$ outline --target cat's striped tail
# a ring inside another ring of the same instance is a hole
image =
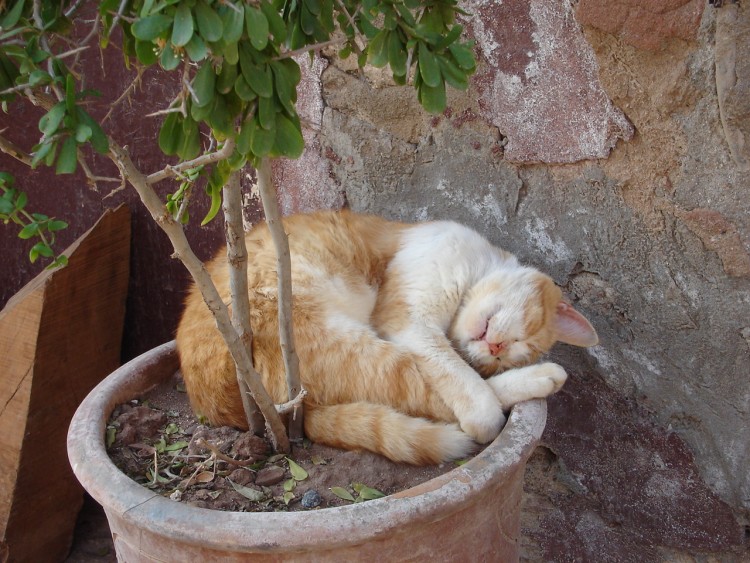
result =
[[[305,433],[312,441],[344,449],[365,449],[382,455],[394,461],[418,465],[435,464],[465,457],[475,451],[476,445],[470,437],[459,429],[458,425],[431,421],[406,415],[388,406],[364,402],[356,402],[336,405],[320,405],[305,403]]]

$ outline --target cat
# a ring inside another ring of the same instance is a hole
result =
[[[561,388],[567,376],[563,368],[553,363],[534,364],[557,341],[579,346],[594,346],[599,338],[589,322],[562,299],[562,292],[543,272],[521,265],[513,255],[494,246],[476,232],[455,222],[441,221],[407,224],[347,211],[293,215],[282,220],[289,239],[292,266],[294,335],[302,385],[306,389],[304,431],[312,441],[340,448],[370,450],[398,462],[422,465],[466,457],[478,446],[496,438],[505,422],[505,412],[520,401],[548,396]],[[183,376],[193,409],[214,424],[247,428],[232,359],[199,292],[190,288],[176,338]],[[261,222],[246,235],[254,366],[275,403],[288,400],[278,335],[276,255],[267,225]],[[224,301],[230,301],[226,257],[221,253],[207,265]]]

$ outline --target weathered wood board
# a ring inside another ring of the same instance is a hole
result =
[[[43,272],[14,296],[0,313],[0,561],[62,561],[70,548],[77,515],[83,501],[83,491],[70,469],[66,451],[66,432],[75,409],[89,391],[109,373],[119,366],[129,271],[130,241],[130,212],[126,206],[104,214],[96,224],[65,251],[70,261],[65,268]]]

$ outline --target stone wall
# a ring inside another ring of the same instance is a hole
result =
[[[478,42],[479,69],[467,93],[451,92],[447,111],[434,117],[421,112],[409,87],[393,87],[382,72],[367,70],[361,77],[349,63],[326,58],[305,69],[304,102],[309,148],[304,160],[275,167],[286,212],[343,206],[409,221],[448,217],[472,226],[525,261],[550,273],[598,329],[602,344],[583,354],[560,346],[553,355],[571,372],[571,381],[552,400],[544,447],[531,464],[527,501],[526,548],[529,558],[616,560],[605,553],[640,553],[645,560],[671,559],[685,553],[720,552],[732,559],[747,548],[750,481],[750,207],[748,174],[750,121],[750,7],[729,2],[717,8],[702,1],[471,0],[466,8],[474,14],[467,26]]]

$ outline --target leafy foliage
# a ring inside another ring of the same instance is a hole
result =
[[[293,56],[338,43],[340,57],[356,55],[358,65],[390,66],[396,84],[412,83],[423,108],[436,114],[446,108],[446,85],[464,90],[475,67],[471,43],[461,41],[462,27],[455,20],[460,11],[455,0],[133,0],[101,0],[98,7],[99,43],[106,48],[115,28],[120,28],[125,65],[159,66],[166,71],[181,72],[184,87],[165,111],[157,142],[164,154],[188,162],[206,151],[206,132],[219,143],[231,138],[237,143],[234,154],[199,173],[207,178],[206,191],[213,203],[204,223],[212,219],[220,207],[222,189],[231,173],[264,157],[299,158],[305,146],[296,107],[300,68]],[[84,89],[81,75],[76,69],[79,54],[70,35],[79,2],[55,0],[6,0],[0,3],[0,100],[4,110],[19,97],[43,89],[54,93],[57,101],[39,121],[40,140],[31,150],[31,166],[50,165],[59,175],[76,172],[84,146],[90,145],[97,153],[108,154],[110,142],[100,123],[85,109],[86,100],[97,93]],[[171,214],[177,213],[187,186],[185,181],[178,192],[171,195],[166,204]],[[45,256],[49,248],[43,245],[36,254]],[[178,219],[188,219],[185,211]]]
[[[68,227],[66,222],[37,213],[30,213],[26,210],[27,198],[26,194],[14,188],[14,178],[6,172],[0,172],[0,220],[6,223],[13,222],[21,228],[17,236],[22,239],[40,239],[32,247],[29,252],[29,258],[32,263],[41,257],[54,259],[49,267],[63,266],[67,264],[67,257],[61,255],[56,257],[52,248],[57,232]]]

